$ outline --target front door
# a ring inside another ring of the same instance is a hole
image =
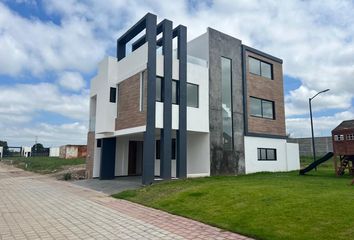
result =
[[[143,149],[143,142],[141,141],[129,141],[129,145],[128,164],[128,175],[141,175],[142,173],[142,169]]]

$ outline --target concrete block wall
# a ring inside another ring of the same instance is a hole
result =
[[[315,137],[315,147],[317,156],[320,157],[320,156],[333,151],[332,139],[331,135],[327,137]],[[289,137],[288,142],[294,143],[298,143],[299,145],[300,156],[312,156],[313,153],[312,148],[312,138],[290,138]]]

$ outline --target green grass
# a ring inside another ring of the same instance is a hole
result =
[[[16,166],[17,167],[30,171],[44,174],[53,173],[63,169],[63,166],[84,164],[85,162],[85,158],[62,159],[57,157],[27,157],[29,158],[21,157],[12,157],[10,158],[6,158],[4,162],[8,162],[12,161],[12,164]]]
[[[313,171],[304,176],[299,176],[298,172],[282,173],[262,173],[240,176],[213,177],[172,181],[159,183],[154,185],[136,190],[126,191],[112,196],[125,199],[165,211],[197,220],[215,226],[259,239],[338,239],[352,239],[354,235],[354,186],[349,185],[352,177],[347,175],[342,177],[335,177],[331,160],[322,165],[317,171]],[[303,158],[303,165],[311,162],[312,158]]]

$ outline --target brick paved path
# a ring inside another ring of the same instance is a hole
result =
[[[117,200],[98,192],[73,185],[69,183],[57,181],[44,176],[37,175],[0,164],[0,240],[13,239],[120,239],[248,239],[248,238],[181,217],[176,216],[122,200]]]

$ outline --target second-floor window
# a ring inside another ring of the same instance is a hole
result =
[[[264,62],[252,57],[249,57],[249,72],[253,74],[254,74],[271,79],[273,79],[273,69],[272,64],[271,64]]]
[[[189,107],[193,107],[198,108],[199,106],[199,86],[195,84],[189,83],[187,83],[187,106]],[[172,104],[179,104],[179,81],[175,80],[172,80]],[[163,102],[162,85],[163,78],[161,77],[157,77],[156,80],[156,101],[161,102]]]
[[[110,101],[111,103],[115,103],[116,101],[116,88],[112,87],[110,87]]]
[[[251,116],[261,117],[262,118],[275,119],[274,108],[274,102],[272,101],[262,99],[253,97],[250,97],[250,112]]]

